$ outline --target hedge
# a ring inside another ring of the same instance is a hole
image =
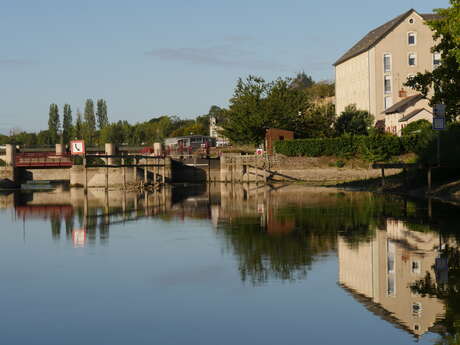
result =
[[[275,142],[275,148],[276,152],[289,156],[306,156],[310,157],[327,156],[350,157],[359,155],[370,161],[376,161],[389,159],[392,156],[398,155],[409,152],[416,152],[419,145],[419,138],[415,135],[400,137],[384,134],[366,136],[353,136],[345,135],[341,137],[333,138],[321,138],[280,141]]]

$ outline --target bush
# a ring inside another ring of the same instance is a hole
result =
[[[395,136],[382,134],[376,134],[369,136],[354,136],[346,135],[336,138],[325,138],[307,139],[283,141],[279,141],[275,143],[275,148],[276,152],[289,156],[307,156],[311,157],[326,156],[350,157],[360,155],[370,161],[375,161],[386,160],[395,155],[398,155],[405,152],[405,147],[410,147],[409,143],[416,145],[408,139],[406,146],[402,144],[401,139]]]

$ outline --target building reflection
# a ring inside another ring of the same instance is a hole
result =
[[[384,229],[378,230],[372,240],[352,246],[340,237],[338,241],[339,273],[339,283],[346,290],[358,301],[374,314],[417,337],[431,330],[438,319],[444,316],[445,310],[444,303],[439,299],[415,293],[411,288],[414,283],[424,277],[428,273],[435,277],[434,267],[440,256],[440,243],[439,234],[434,232],[421,232],[409,230],[405,223],[399,220],[387,219]]]

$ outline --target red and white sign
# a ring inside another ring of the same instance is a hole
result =
[[[70,142],[71,152],[72,155],[84,155],[85,153],[85,144],[84,140],[74,140]]]
[[[256,151],[256,155],[259,155],[260,156],[264,154],[264,150],[260,148],[259,147]]]
[[[81,248],[85,247],[86,241],[86,233],[85,229],[74,229],[72,232],[72,239],[74,247],[75,248]]]

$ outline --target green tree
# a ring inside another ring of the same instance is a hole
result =
[[[309,99],[305,92],[299,89],[290,87],[291,79],[279,79],[273,82],[267,82],[262,78],[253,76],[249,76],[245,81],[239,78],[233,96],[230,100],[230,106],[226,113],[226,120],[223,126],[223,135],[227,137],[234,142],[243,143],[260,144],[264,139],[266,128],[276,128],[296,131],[297,135],[297,119],[301,111],[309,107]]]
[[[446,116],[449,121],[454,121],[460,114],[460,14],[460,0],[450,0],[451,7],[444,9],[437,9],[438,18],[427,23],[434,32],[433,37],[437,43],[432,50],[441,54],[441,64],[431,72],[419,73],[407,81],[406,85],[418,91],[430,100],[431,105],[442,103],[446,105]]]
[[[433,128],[432,127],[432,125],[429,121],[422,119],[410,123],[402,129],[402,135],[410,135],[421,132],[425,130]]]
[[[69,104],[65,104],[63,110],[63,119],[62,132],[64,143],[67,143],[72,139],[73,135],[73,127],[72,123],[73,123],[71,107]]]
[[[83,122],[81,113],[79,109],[77,109],[77,114],[74,129],[73,133],[75,139],[82,139],[83,137]]]
[[[346,107],[345,109],[337,119],[335,124],[335,128],[338,135],[348,134],[355,135],[367,135],[368,131],[371,126],[373,122],[373,117],[366,111],[357,109],[356,105],[353,104]]]
[[[110,123],[108,122],[107,107],[106,100],[100,99],[98,100],[97,101],[97,110],[96,115],[97,119],[98,127],[100,130],[102,129]]]
[[[49,144],[55,144],[57,143],[59,139],[60,123],[58,106],[54,103],[50,105],[49,112],[48,128],[50,141]]]
[[[90,145],[94,144],[96,135],[96,121],[94,109],[94,104],[93,100],[89,99],[87,99],[85,104],[84,113],[84,121],[83,132],[85,141]]]
[[[293,80],[289,83],[291,88],[300,89],[306,89],[312,87],[315,83],[311,77],[306,75],[304,71],[297,73],[296,77],[292,79]]]

